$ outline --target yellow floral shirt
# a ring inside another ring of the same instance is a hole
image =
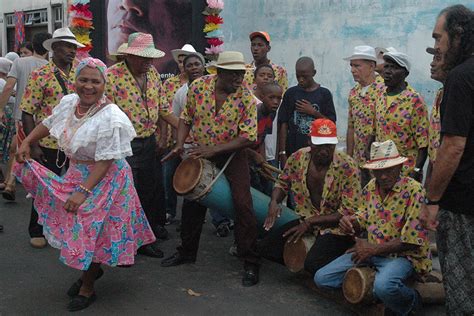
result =
[[[309,190],[307,184],[307,175],[308,169],[311,159],[310,147],[305,147],[292,154],[288,159],[282,174],[278,177],[280,181],[275,185],[288,193],[290,189],[293,194],[296,206],[294,211],[302,217],[307,218],[317,215],[328,215],[338,212],[343,215],[352,215],[361,191],[359,170],[355,162],[351,157],[344,153],[336,151],[334,154],[333,160],[325,176],[325,180],[321,200],[321,204],[316,208],[312,203]],[[342,235],[339,228],[326,228],[324,229],[316,227],[315,232],[323,234],[330,233]]]
[[[169,109],[172,113],[172,105],[173,99],[177,91],[186,83],[187,83],[187,79],[180,75],[176,75],[167,79],[163,83],[163,91],[165,100],[169,107]],[[173,136],[173,132],[172,127],[168,125],[167,132],[167,146],[170,147],[173,145],[174,141]],[[158,128],[156,132],[157,139],[159,139],[161,132]]]
[[[360,167],[366,162],[365,154],[366,148],[370,140],[371,136],[375,136],[375,108],[376,102],[379,97],[381,92],[384,88],[384,82],[381,76],[377,75],[374,82],[368,86],[367,91],[358,83],[350,90],[348,100],[349,107],[348,112],[348,127],[354,129],[354,144],[353,157]]]
[[[192,126],[192,135],[196,143],[203,145],[214,145],[227,143],[237,137],[242,137],[254,142],[257,140],[257,101],[251,92],[246,88],[242,86],[236,92],[229,95],[223,104],[218,113],[216,113],[215,94],[216,75],[208,75],[195,80],[189,87],[187,98],[187,103],[181,115],[181,119],[184,119],[185,123]]]
[[[283,90],[283,94],[288,88],[288,79],[286,69],[279,65],[275,64],[271,62],[269,64],[271,65],[275,74],[275,80],[280,86]],[[253,61],[251,64],[247,64],[246,67],[247,68],[244,79],[244,85],[248,87],[249,90],[253,92],[256,88],[256,85],[254,83],[254,77],[255,65]]]
[[[387,105],[387,94],[385,88],[376,104],[376,141],[381,142],[390,139],[394,141],[400,154],[409,159],[404,164],[402,172],[406,176],[412,171],[415,166],[419,148],[428,148],[428,132],[429,128],[428,113],[426,106],[420,95],[410,86],[408,85],[406,89],[399,94],[392,97],[394,101]]]
[[[21,110],[34,116],[36,125],[52,114],[53,109],[60,101],[64,95],[63,90],[55,75],[58,70],[60,75],[63,79],[69,94],[75,92],[74,82],[76,61],[74,62],[69,74],[66,74],[51,61],[49,63],[33,71],[31,74],[20,105]],[[54,149],[58,148],[56,138],[49,136],[39,140],[39,145],[45,148]]]
[[[430,272],[432,267],[432,263],[427,232],[421,225],[419,219],[419,214],[424,198],[424,190],[421,184],[413,179],[408,177],[401,177],[384,199],[381,198],[375,179],[372,179],[363,190],[361,200],[356,212],[357,219],[361,227],[368,232],[368,242],[374,244],[382,244],[396,239],[400,239],[404,243],[419,245],[418,249],[390,255],[390,257],[395,257],[399,256],[406,257],[413,265],[415,271],[422,274]]]
[[[434,104],[432,110],[430,118],[429,137],[428,155],[431,162],[435,162],[436,158],[437,151],[440,146],[440,132],[441,128],[440,111],[440,104],[442,100],[443,94],[443,88],[440,88],[437,92]]]
[[[107,71],[107,77],[106,94],[112,102],[118,105],[130,119],[137,133],[137,138],[144,138],[152,135],[156,132],[159,115],[167,116],[171,113],[165,101],[161,83],[160,76],[154,67],[151,66],[146,76],[146,95],[143,95],[135,79],[124,62],[120,62],[110,67]]]

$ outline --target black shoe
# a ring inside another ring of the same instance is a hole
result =
[[[250,265],[246,265],[244,275],[242,279],[242,284],[244,287],[248,287],[256,285],[259,281],[259,269],[258,265],[252,265],[248,264]]]
[[[156,244],[151,244],[140,247],[136,253],[150,257],[157,258],[162,258],[164,257],[164,253],[159,248],[154,245]]]
[[[224,223],[219,224],[216,229],[216,235],[219,237],[226,237],[229,235],[230,231],[230,227],[228,222],[224,222]]]
[[[191,263],[195,263],[196,259],[195,258],[187,257],[183,256],[180,252],[176,252],[176,253],[169,257],[163,260],[162,259],[161,265],[162,267],[166,267],[177,266],[183,264]]]
[[[156,238],[158,239],[167,240],[169,236],[169,234],[165,227],[160,225],[159,225],[153,230]]]
[[[0,225],[0,232],[3,232],[4,228],[4,226],[2,225]]]
[[[73,311],[78,311],[86,308],[93,303],[96,299],[96,294],[94,293],[89,297],[78,295],[74,296],[68,304],[67,306],[67,310],[72,312]]]
[[[75,282],[74,282],[68,290],[67,293],[68,296],[72,298],[79,294],[80,289],[82,286],[82,279],[79,279]],[[96,280],[100,279],[103,275],[104,274],[104,270],[101,268],[100,268],[97,275],[95,279]]]

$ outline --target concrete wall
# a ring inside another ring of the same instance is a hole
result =
[[[338,116],[338,135],[345,136],[347,121],[347,93],[354,84],[348,63],[341,59],[350,55],[354,46],[364,44],[383,47],[392,46],[410,56],[413,64],[412,70],[407,79],[424,97],[430,108],[434,98],[434,92],[440,85],[429,78],[429,64],[432,57],[425,52],[425,48],[434,44],[431,34],[438,13],[445,7],[460,2],[455,0],[279,0],[241,0],[225,2],[225,8],[222,14],[224,19],[225,49],[230,50],[238,50],[243,52],[248,60],[252,59],[250,52],[248,34],[256,30],[263,30],[269,32],[272,38],[272,49],[269,55],[271,60],[286,67],[289,73],[290,86],[296,84],[294,66],[297,59],[302,56],[310,56],[315,60],[317,71],[316,80],[332,91]],[[470,2],[470,7],[474,8],[474,4]]]

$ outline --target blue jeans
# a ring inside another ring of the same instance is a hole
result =
[[[383,302],[385,306],[400,315],[407,315],[414,307],[418,305],[418,297],[414,289],[407,287],[403,282],[414,273],[413,265],[404,257],[390,258],[375,256],[370,258],[368,263],[376,268],[376,273],[373,290],[375,296]],[[352,254],[348,253],[341,256],[336,259],[316,272],[314,279],[317,286],[321,288],[341,288],[346,271],[355,266],[351,258]]]
[[[217,228],[220,224],[225,223],[230,223],[230,219],[225,216],[221,215],[221,213],[217,210],[213,209],[209,209],[211,218],[212,218],[212,224]]]

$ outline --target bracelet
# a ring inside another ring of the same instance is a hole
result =
[[[286,151],[281,151],[280,150],[279,155],[286,155]]]
[[[85,195],[86,196],[88,196],[92,194],[92,191],[88,189],[81,184],[76,188],[76,192],[79,192]]]
[[[425,205],[439,205],[440,200],[434,201],[429,199],[425,197],[424,202]]]

